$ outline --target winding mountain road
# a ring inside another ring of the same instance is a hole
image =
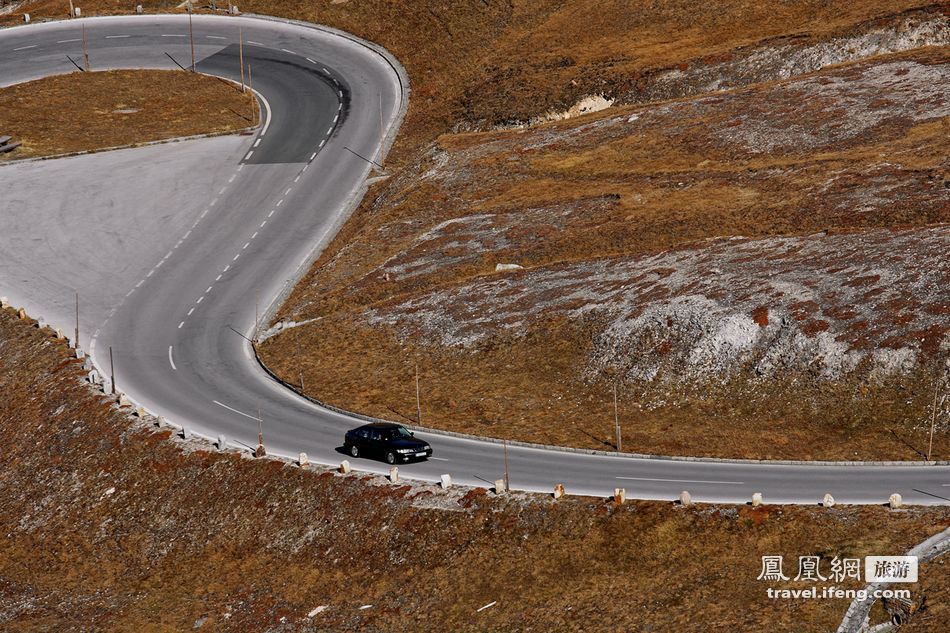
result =
[[[257,441],[259,414],[269,452],[293,456],[305,451],[314,462],[337,464],[343,432],[360,421],[319,407],[273,381],[258,364],[248,342],[259,314],[266,312],[335,233],[362,196],[371,166],[363,157],[381,162],[401,121],[409,93],[404,74],[397,63],[380,50],[339,32],[297,23],[249,17],[194,16],[194,36],[198,71],[237,80],[238,30],[243,30],[245,62],[253,67],[253,85],[265,105],[266,122],[255,135],[202,139],[46,161],[0,166],[0,293],[71,334],[74,291],[82,293],[81,340],[101,368],[109,368],[109,348],[113,348],[118,388],[152,412],[214,439],[221,433],[235,446],[252,447]],[[762,492],[767,502],[817,503],[827,491],[844,503],[883,503],[896,491],[912,504],[950,503],[950,465],[900,465],[790,464],[633,457],[511,446],[509,464],[513,489],[550,492],[554,483],[564,483],[569,493],[605,496],[622,486],[632,498],[671,499],[688,489],[696,501],[747,502],[754,492]],[[82,59],[81,24],[85,24],[89,54],[94,68],[175,68],[171,58],[186,67],[192,59],[187,16],[129,16],[32,25],[0,30],[0,86],[75,70],[66,56]],[[420,432],[436,449],[433,460],[399,467],[402,476],[432,481],[449,472],[457,483],[485,485],[504,474],[503,450],[499,443]],[[380,473],[389,471],[385,464],[357,458],[354,468]]]

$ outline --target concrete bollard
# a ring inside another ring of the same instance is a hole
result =
[[[241,13],[236,5],[232,5],[231,10],[231,14],[234,15],[238,15]]]
[[[49,326],[48,325],[45,320],[42,316],[38,316],[40,317],[37,317],[35,327],[40,330],[42,330]]]
[[[691,494],[685,490],[680,493],[679,497],[679,501],[680,505],[685,507],[692,505],[692,501]]]
[[[79,18],[82,14],[81,9],[80,7],[75,7],[74,9],[74,13],[75,17]]]
[[[902,507],[902,495],[898,493],[895,493],[889,496],[889,507],[892,509],[898,509]]]
[[[389,479],[391,483],[399,483],[399,474],[398,467],[395,466],[390,469],[389,474]]]
[[[29,13],[25,13],[24,16],[24,23],[30,23],[31,19],[30,15]]]
[[[752,495],[751,505],[754,507],[760,507],[763,503],[763,496],[761,492],[757,492]]]
[[[494,482],[494,490],[496,495],[501,495],[506,493],[507,491],[504,479],[499,479]]]
[[[119,407],[123,407],[132,406],[128,398],[125,394],[119,394],[116,400]]]
[[[18,311],[18,318],[21,320],[26,320],[28,317],[26,312],[24,308],[20,308]]]
[[[146,415],[146,413],[143,407],[136,407],[135,412],[136,417],[140,419],[144,419]]]
[[[167,421],[164,416],[158,416],[155,421],[155,426],[158,428],[162,428],[167,425]]]
[[[56,331],[56,338],[59,340],[65,340],[66,336],[65,335],[61,329],[57,328]]]
[[[613,499],[615,504],[619,505],[623,505],[626,499],[625,488],[615,488],[614,495]]]
[[[304,452],[300,452],[298,459],[298,464],[300,468],[308,468],[310,465],[310,461],[307,454]]]
[[[78,359],[83,359],[85,356],[85,354],[81,347],[76,347],[74,348],[75,352],[75,357]]]
[[[187,440],[191,438],[191,430],[184,426],[183,425],[180,431],[180,435],[182,439]]]
[[[553,493],[553,498],[556,500],[560,499],[566,495],[564,485],[559,483],[555,485]]]
[[[100,377],[99,385],[104,395],[115,395],[113,391],[112,386],[111,380],[107,377]]]
[[[94,385],[99,383],[99,373],[95,370],[91,370],[88,375],[88,379],[89,383]]]
[[[7,297],[3,296],[4,297],[0,297],[0,308],[5,309],[10,307],[9,299]]]
[[[219,451],[225,451],[227,448],[227,439],[225,435],[219,434],[216,442],[216,446]]]
[[[822,500],[822,507],[833,507],[835,504],[835,499],[830,493],[826,493]]]
[[[136,13],[138,14],[142,14],[143,12],[143,6],[141,5],[137,5],[136,8]]]
[[[451,488],[452,483],[451,476],[448,474],[442,474],[440,480],[440,485],[443,490]]]
[[[343,460],[340,464],[339,468],[339,472],[343,474],[347,474],[351,472],[351,466],[348,460]]]

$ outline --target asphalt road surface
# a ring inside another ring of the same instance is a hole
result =
[[[254,447],[262,417],[267,451],[294,457],[305,451],[313,462],[339,464],[343,432],[361,421],[316,406],[270,379],[254,358],[248,341],[258,320],[335,233],[362,194],[373,160],[381,162],[401,119],[408,96],[399,70],[382,54],[345,35],[301,25],[252,18],[194,16],[194,38],[198,71],[238,79],[238,30],[243,28],[245,63],[252,66],[253,85],[265,105],[266,122],[255,135],[205,139],[0,167],[0,293],[71,334],[74,291],[81,292],[81,342],[108,374],[109,348],[113,348],[117,387],[152,412],[214,439],[222,433],[234,447]],[[883,503],[896,491],[911,503],[950,503],[950,465],[805,465],[641,458],[510,447],[509,466],[512,489],[549,492],[560,482],[573,494],[608,495],[618,486],[635,498],[673,499],[687,489],[696,501],[747,502],[754,492],[763,492],[766,502],[816,503],[829,491],[841,503]],[[84,22],[92,68],[172,68],[192,62],[188,23],[185,16],[136,16],[77,20],[0,30],[0,86],[75,70],[67,56],[82,60],[81,26]],[[436,450],[430,461],[400,466],[401,476],[434,481],[447,472],[459,483],[484,486],[504,475],[504,458],[501,444],[419,432]],[[355,468],[383,474],[389,466],[371,460],[350,459]]]

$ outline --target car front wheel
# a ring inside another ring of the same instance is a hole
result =
[[[359,448],[355,445],[351,445],[349,449],[349,452],[351,456],[355,458],[359,457]]]
[[[396,462],[396,454],[392,451],[387,451],[385,454],[385,461],[389,464],[395,464]]]

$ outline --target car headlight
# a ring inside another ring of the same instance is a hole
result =
[[[397,452],[400,453],[404,454],[411,453],[415,452],[416,449],[398,449]]]

